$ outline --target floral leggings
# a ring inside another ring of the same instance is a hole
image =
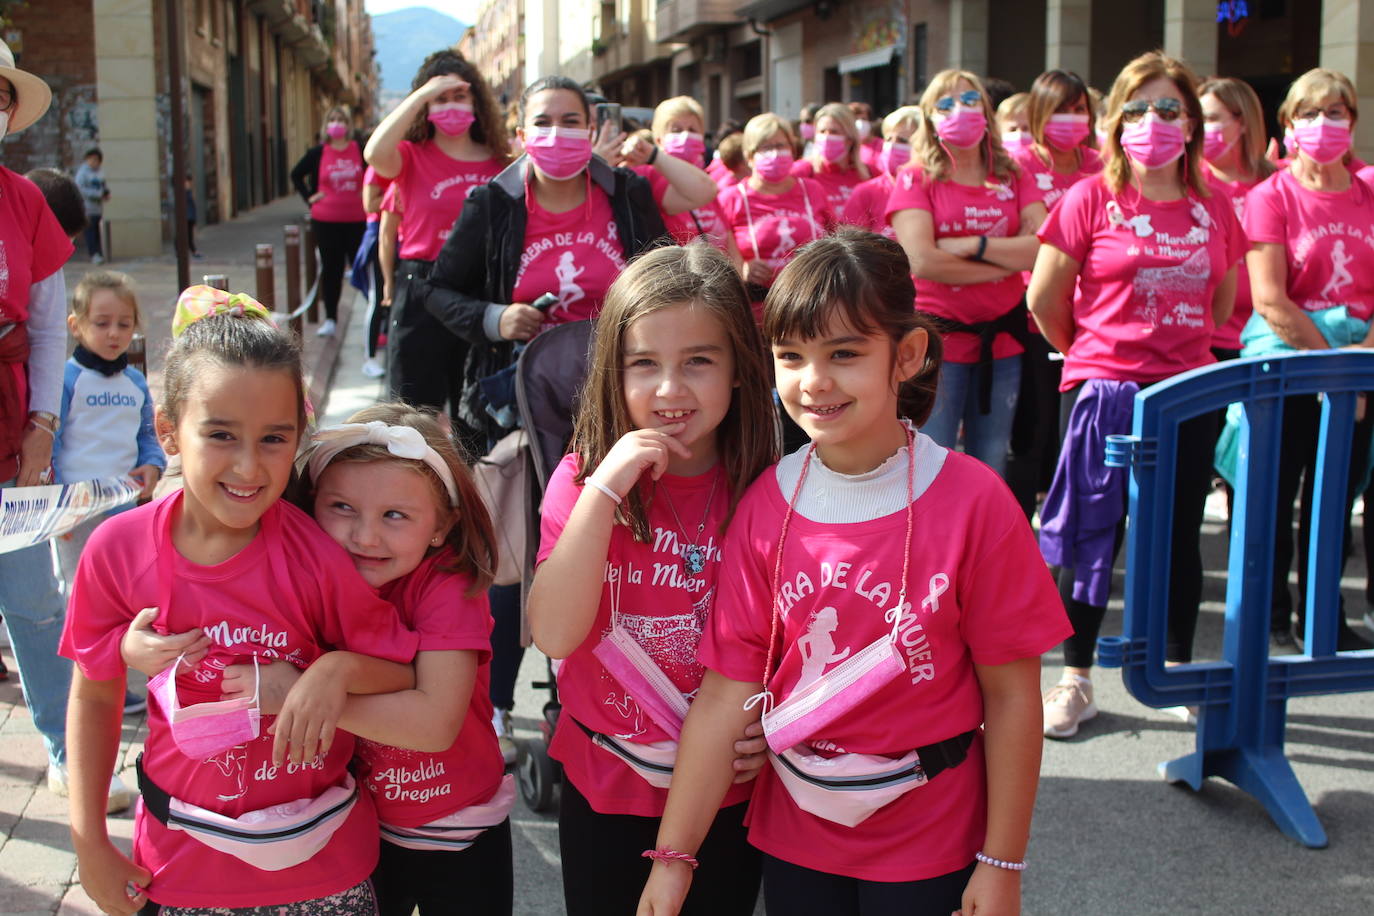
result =
[[[151,902],[140,911],[140,916],[377,916],[376,900],[370,881],[365,881],[335,895],[282,905],[266,905],[237,908],[223,907],[191,907],[159,906]]]

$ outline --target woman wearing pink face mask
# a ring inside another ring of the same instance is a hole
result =
[[[937,317],[944,333],[945,358],[935,405],[922,431],[945,447],[954,448],[962,424],[966,451],[1002,475],[1020,382],[1022,343],[1026,330],[1021,272],[1031,266],[1038,244],[1033,234],[1045,215],[1045,208],[1029,187],[994,131],[992,107],[978,77],[966,71],[945,70],[934,77],[921,98],[922,121],[914,154],[923,165],[900,173],[886,212],[911,262],[919,308]]]
[[[774,113],[768,112],[754,116],[744,129],[743,153],[753,172],[749,178],[722,192],[718,199],[733,233],[743,261],[741,275],[749,287],[757,318],[761,315],[762,301],[777,272],[801,246],[826,234],[836,222],[822,185],[816,179],[794,176],[792,171],[796,141],[786,121]]]
[[[363,205],[363,178],[366,166],[357,142],[351,136],[351,119],[348,107],[336,105],[328,111],[323,129],[325,142],[308,150],[291,171],[291,179],[297,191],[311,208],[310,213],[321,261],[320,296],[324,306],[326,319],[316,332],[320,336],[331,336],[335,333],[344,269],[350,264],[363,235],[366,216]]]
[[[810,153],[793,165],[792,174],[799,177],[813,178],[824,188],[829,208],[836,214],[841,212],[854,188],[871,177],[871,171],[862,159],[862,142],[852,112],[843,104],[831,103],[820,108],[815,117],[815,136]]]
[[[729,256],[738,269],[741,263],[737,246],[716,200],[718,189],[714,180],[703,169],[705,158],[704,113],[699,103],[686,95],[662,101],[655,109],[652,127],[653,143],[637,139],[627,142],[623,163],[649,181],[665,227],[677,243],[685,244],[701,236]]]
[[[856,187],[845,206],[840,222],[856,226],[895,240],[895,233],[886,216],[886,207],[895,185],[895,177],[912,159],[912,141],[921,121],[921,110],[914,106],[906,106],[890,113],[882,122],[882,140],[873,164],[878,173],[872,178]]]
[[[459,417],[458,403],[463,389],[462,371],[469,345],[429,315],[419,291],[463,207],[468,190],[495,177],[509,162],[509,144],[494,97],[478,69],[455,50],[442,50],[430,55],[421,65],[412,84],[413,90],[379,125],[367,144],[366,157],[379,176],[391,179],[402,214],[388,345],[390,391],[394,398],[419,406],[447,409],[466,447],[484,446],[484,436]]]
[[[1351,138],[1358,114],[1356,90],[1347,76],[1328,69],[1313,69],[1294,81],[1278,113],[1280,125],[1292,131],[1296,150],[1287,170],[1276,172],[1250,192],[1245,206],[1245,230],[1252,246],[1246,256],[1255,311],[1240,334],[1241,357],[1340,347],[1374,348],[1374,262],[1369,241],[1374,235],[1374,190],[1356,177]],[[1294,606],[1287,576],[1296,552],[1300,596],[1306,592],[1307,543],[1321,406],[1316,396],[1294,396],[1283,399],[1283,447],[1280,453],[1276,531],[1291,532],[1294,501],[1302,480],[1303,514],[1297,551],[1291,536],[1276,536],[1271,611],[1271,644],[1287,646],[1304,637],[1305,617],[1301,602]],[[1349,501],[1366,471],[1374,416],[1367,411],[1355,430]],[[1229,421],[1217,449],[1218,469],[1232,482],[1240,419]],[[1370,642],[1352,630],[1342,617],[1338,633],[1338,650],[1369,649]],[[1297,611],[1290,636],[1290,614]]]
[[[1042,244],[1028,291],[1029,306],[1048,342],[1064,355],[1060,420],[1064,438],[1054,478],[1041,512],[1041,550],[1049,564],[1059,568],[1059,587],[1075,633],[1064,645],[1065,668],[1062,679],[1044,698],[1044,729],[1048,737],[1067,738],[1096,713],[1090,678],[1094,649],[1107,604],[1113,561],[1124,531],[1127,492],[1125,469],[1102,470],[1103,435],[1130,432],[1134,393],[1148,385],[1215,361],[1210,350],[1213,329],[1228,319],[1234,299],[1236,264],[1246,244],[1229,199],[1210,188],[1202,159],[1203,119],[1194,76],[1183,62],[1152,51],[1130,62],[1115,80],[1106,108],[1107,143],[1102,174],[1078,181],[1055,205],[1039,234]],[[1210,454],[1217,434],[1216,416],[1208,412],[1184,421],[1179,428],[1168,590],[1170,601],[1166,656],[1170,662],[1189,662],[1203,583],[1199,539],[1204,502],[1211,485],[1211,464],[1196,457]]]

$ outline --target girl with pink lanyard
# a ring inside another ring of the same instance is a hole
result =
[[[316,332],[320,336],[332,336],[336,330],[338,306],[345,268],[350,264],[363,236],[366,216],[363,204],[363,179],[366,166],[357,142],[350,137],[351,123],[348,107],[337,105],[328,110],[323,131],[325,142],[308,150],[292,170],[291,179],[298,192],[311,208],[310,214],[321,262],[319,295],[324,305],[326,319]]]
[[[638,916],[675,916],[693,881],[693,870],[715,864],[700,844],[715,808],[731,783],[732,736],[761,712],[772,763],[759,776],[750,807],[749,842],[762,851],[765,906],[770,916],[948,915],[955,911],[1017,913],[1039,768],[1039,656],[1069,630],[1029,528],[1000,479],[980,463],[939,445],[916,429],[933,404],[942,347],[929,319],[910,307],[915,294],[904,252],[895,241],[847,228],[810,245],[787,266],[767,298],[764,328],[783,405],[812,441],[763,473],[741,500],[728,533],[717,596],[697,655],[707,671],[687,717],[675,771]]]
[[[415,405],[446,409],[457,422],[467,344],[429,315],[420,289],[463,207],[468,190],[495,177],[509,161],[508,140],[492,92],[477,68],[456,51],[446,49],[430,55],[421,65],[412,84],[414,89],[379,125],[366,146],[366,158],[380,177],[394,180],[393,186],[403,208],[388,344],[390,391],[396,398]],[[467,447],[477,446],[481,440],[459,422],[454,424]]]
[[[816,134],[811,154],[793,164],[792,174],[799,177],[813,178],[825,189],[827,205],[834,214],[841,213],[853,189],[871,177],[873,173],[862,157],[863,145],[854,117],[849,108],[840,103],[830,103],[820,108],[815,117]]]

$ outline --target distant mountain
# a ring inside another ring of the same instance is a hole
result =
[[[415,74],[423,60],[432,52],[456,44],[467,29],[467,25],[448,15],[428,7],[411,7],[372,17],[376,58],[380,68],[382,90],[407,94]]]

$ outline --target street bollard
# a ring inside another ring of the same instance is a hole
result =
[[[203,275],[203,284],[212,288],[229,291],[229,279],[227,275],[223,274],[212,274],[210,275]]]
[[[128,364],[136,369],[146,377],[148,373],[146,354],[146,338],[140,333],[135,332],[127,350]]]
[[[300,227],[295,225],[287,225],[283,227],[286,297],[286,311],[290,314],[294,314],[300,306],[301,299],[300,278],[300,248],[301,236]]]
[[[304,230],[301,249],[301,256],[304,262],[304,283],[307,294],[314,288],[317,280],[318,267],[316,259],[316,241],[313,220],[307,217],[304,222]],[[319,322],[318,295],[311,298],[307,316],[311,325]]]

